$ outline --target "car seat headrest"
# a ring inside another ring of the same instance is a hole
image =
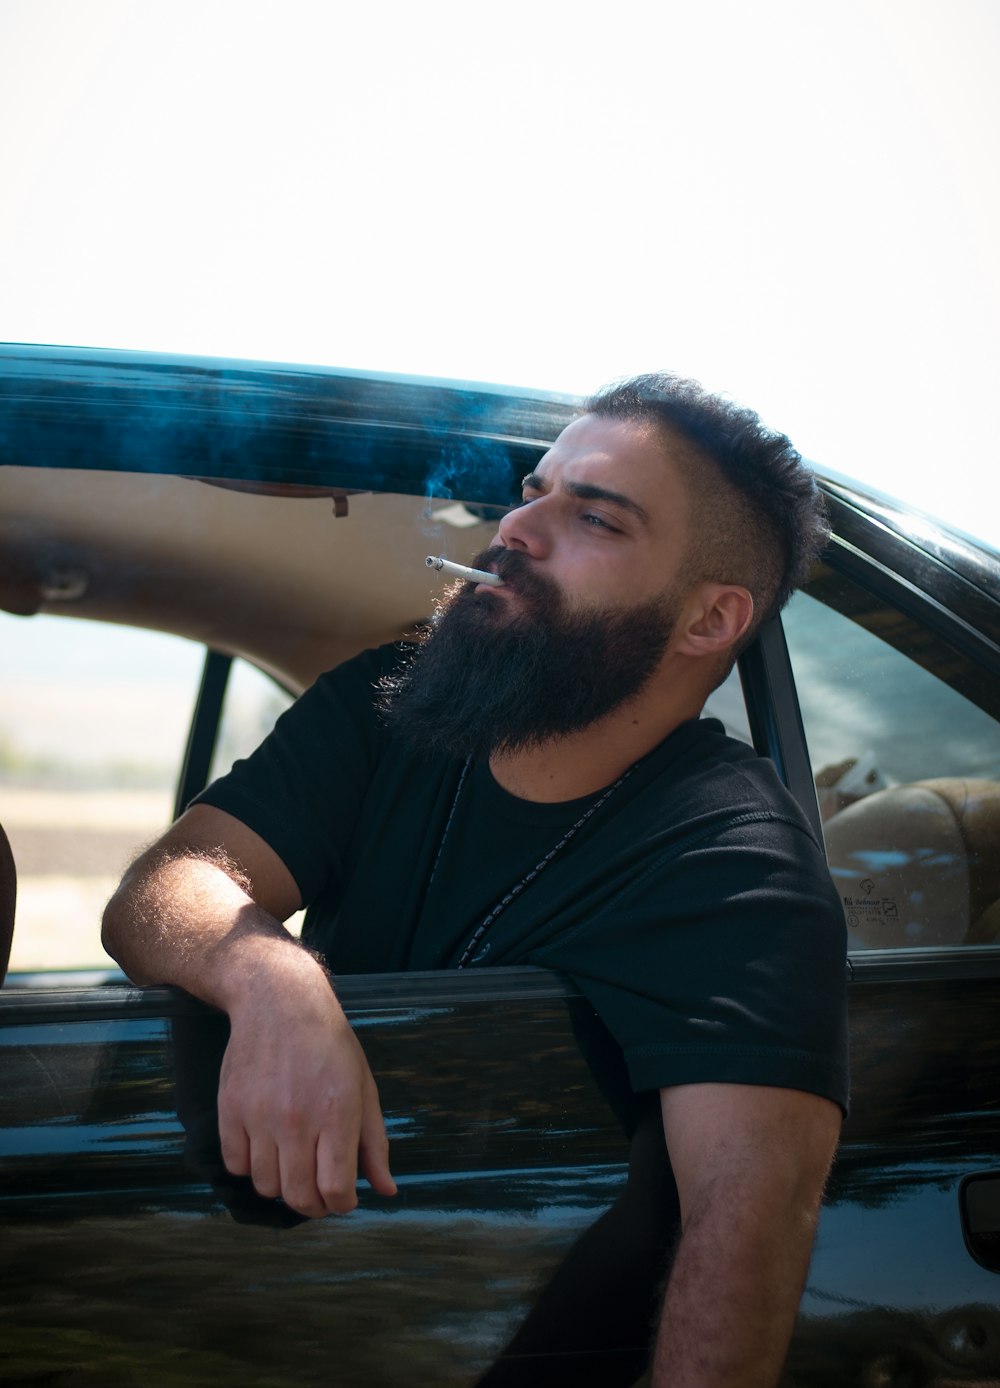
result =
[[[16,900],[16,871],[12,851],[5,831],[0,825],[0,985],[4,980],[9,962],[12,941]]]

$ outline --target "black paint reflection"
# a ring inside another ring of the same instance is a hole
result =
[[[665,1147],[658,1095],[649,1095],[644,1105],[630,1145],[627,1185],[608,1210],[578,1238],[541,1293],[521,1327],[488,1372],[479,1381],[479,1388],[555,1388],[559,1385],[600,1385],[604,1388],[628,1388],[645,1369],[662,1289],[679,1228],[679,1202]]]
[[[557,997],[460,998],[421,1004],[419,988],[407,981],[410,1002],[349,1007],[380,1083],[402,1193],[394,1202],[363,1191],[360,1210],[345,1218],[303,1222],[224,1173],[217,1146],[215,1100],[226,1022],[177,996],[132,994],[88,1022],[52,995],[29,1013],[0,996],[0,1380],[106,1388],[114,1364],[121,1384],[176,1388],[176,1382],[270,1382],[328,1388],[335,1352],[338,1388],[384,1383],[410,1388],[469,1388],[470,1384],[628,1383],[640,1369],[677,1220],[654,1104],[631,1109],[586,1031],[586,1004]],[[826,1388],[850,1383],[935,1385],[1000,1382],[1000,1277],[974,1260],[963,1240],[959,1188],[969,1174],[1000,1172],[1000,984],[986,977],[905,983],[867,981],[852,988],[853,1108],[825,1206],[810,1280],[783,1388]],[[625,1130],[634,1135],[627,1183]]]
[[[922,1317],[905,1311],[873,1307],[837,1319],[837,1336],[832,1338],[828,1321],[801,1318],[782,1380],[782,1388],[840,1388],[854,1384],[874,1388],[957,1388],[966,1384],[988,1388],[1000,1378],[1000,1313],[995,1305],[977,1304],[939,1315]]]
[[[679,1205],[664,1141],[658,1095],[632,1096],[618,1050],[589,1008],[573,1017],[573,1033],[600,1089],[623,1124],[632,1129],[626,1178],[612,1203],[573,1242],[494,1364],[478,1381],[482,1388],[567,1384],[628,1388],[645,1370],[662,1285],[679,1226]],[[207,1183],[235,1221],[286,1230],[307,1221],[280,1201],[260,1197],[249,1178],[233,1176],[223,1166],[218,1132],[217,1083],[230,1029],[224,1018],[176,1018],[171,1026],[178,1113],[186,1133],[185,1158],[193,1173]],[[505,1195],[523,1208],[533,1183],[541,1206],[553,1204],[556,1171],[545,1181],[511,1180]],[[430,1124],[426,1104],[415,1122],[426,1138]],[[386,1103],[386,1125],[412,1131],[414,1124],[400,1125]],[[501,1110],[496,1112],[493,1122],[513,1133]],[[405,1176],[400,1197],[409,1204]]]

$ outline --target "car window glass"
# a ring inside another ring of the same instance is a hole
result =
[[[248,756],[268,734],[279,716],[294,700],[294,696],[273,679],[245,660],[237,658],[232,663],[220,718],[219,729],[209,777],[211,781],[227,772],[236,760]]]
[[[0,685],[0,819],[10,838],[19,877],[11,970],[53,970],[112,967],[99,942],[101,912],[130,858],[170,823],[174,793],[198,682],[204,648],[171,635],[48,615],[25,618],[0,614],[0,648],[4,656]]]
[[[996,681],[928,628],[824,566],[787,608],[784,622],[817,789],[831,869],[844,904],[851,948],[861,949],[994,943],[1000,940],[1000,704]]]
[[[737,670],[734,668],[724,683],[709,696],[704,709],[704,716],[717,718],[722,721],[729,736],[751,744],[752,740],[744,697]]]

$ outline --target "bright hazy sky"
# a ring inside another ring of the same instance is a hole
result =
[[[0,338],[307,362],[585,391],[620,373],[672,366],[756,407],[820,465],[862,478],[1000,544],[996,435],[1000,308],[1000,3],[996,0],[654,0],[596,5],[587,0],[502,0],[502,4],[272,0],[0,0]]]

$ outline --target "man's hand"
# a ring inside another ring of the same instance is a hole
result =
[[[220,1136],[224,1163],[232,1173],[250,1176],[257,1191],[267,1197],[282,1197],[294,1210],[312,1217],[349,1211],[358,1204],[355,1189],[359,1166],[372,1187],[385,1196],[397,1193],[388,1165],[388,1144],[374,1079],[359,1044],[322,973],[316,968],[314,977],[292,960],[293,968],[280,973],[271,968],[263,980],[255,979],[231,1012],[231,1037],[221,1072],[219,1096]]]
[[[279,923],[300,906],[298,888],[283,862],[262,839],[233,817],[208,806],[194,806],[129,870],[104,914],[104,946],[137,983],[171,983],[228,1013],[232,1029],[220,1080],[219,1109],[223,1160],[231,1173],[250,1176],[262,1196],[283,1198],[296,1211],[313,1217],[354,1208],[358,1168],[380,1194],[394,1195],[385,1131],[373,1076],[322,967]]]
[[[682,1233],[666,1293],[654,1359],[653,1388],[773,1388],[780,1375],[806,1275],[822,1191],[840,1130],[841,1112],[832,1102],[797,1090],[733,1084],[697,1084],[661,1090],[664,1129],[681,1205]]]

